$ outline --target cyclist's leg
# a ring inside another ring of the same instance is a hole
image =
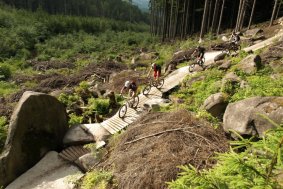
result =
[[[154,71],[154,80],[158,79],[157,78],[157,71]]]
[[[129,89],[129,95],[127,96],[132,97],[133,97],[134,93],[135,92],[131,89]]]
[[[157,70],[157,82],[159,82],[159,79],[161,75],[161,69],[159,70]]]

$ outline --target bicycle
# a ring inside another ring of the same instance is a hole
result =
[[[139,97],[137,95],[130,97],[126,97],[122,95],[120,96],[124,99],[126,99],[125,105],[124,103],[121,107],[120,106],[119,112],[118,114],[120,118],[124,118],[127,112],[128,108],[131,108],[136,109],[138,107],[139,101]]]
[[[204,57],[201,59],[197,60],[197,61],[192,63],[192,64],[189,65],[189,71],[191,74],[194,70],[195,65],[200,65],[198,66],[202,67],[203,71],[205,68],[204,64],[205,62],[205,58]]]
[[[229,42],[231,43],[227,44],[226,48],[222,50],[222,53],[224,53],[224,52],[228,54],[229,56],[231,53],[231,51],[238,52],[236,51],[241,50],[241,48],[240,44],[237,44],[233,42]]]
[[[146,86],[144,88],[142,92],[144,95],[148,95],[152,87],[157,87],[155,88],[160,89],[162,88],[164,84],[164,79],[162,78],[158,78],[160,79],[156,80],[152,78],[148,78],[148,82]]]

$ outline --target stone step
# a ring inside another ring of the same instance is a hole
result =
[[[85,148],[82,146],[72,146],[70,147],[69,147],[65,149],[59,153],[59,156],[65,160],[70,162],[74,162],[82,156],[88,153],[90,153],[90,150],[86,148]]]

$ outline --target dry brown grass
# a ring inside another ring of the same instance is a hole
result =
[[[114,170],[114,176],[118,183],[118,188],[129,189],[139,189],[152,188],[157,189],[166,188],[166,182],[176,179],[179,170],[176,166],[191,164],[199,169],[208,168],[216,163],[211,157],[217,152],[225,152],[228,148],[228,144],[224,132],[220,129],[214,129],[210,124],[196,119],[193,115],[186,111],[182,110],[174,113],[159,113],[149,114],[145,116],[134,125],[130,126],[127,131],[120,136],[118,141],[108,147],[109,153],[98,167],[102,169],[110,170]],[[136,138],[141,140],[135,142]],[[177,129],[174,131],[171,129]]]

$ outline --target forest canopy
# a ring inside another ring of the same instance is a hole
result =
[[[134,22],[149,22],[148,18],[146,13],[142,12],[137,6],[133,6],[131,2],[127,2],[120,0],[58,0],[54,1],[50,0],[0,0],[6,4],[16,8],[20,8],[32,11],[37,11],[35,10],[41,9],[51,14],[59,14],[80,16],[84,16],[101,17],[110,18],[118,20]]]

